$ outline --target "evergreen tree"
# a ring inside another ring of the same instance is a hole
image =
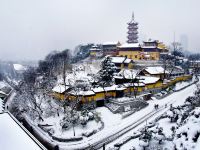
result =
[[[107,85],[111,85],[113,80],[114,73],[116,73],[116,65],[115,67],[114,63],[112,63],[111,59],[108,55],[102,62],[101,66],[101,70],[99,72],[99,80],[98,80],[100,85],[107,86]]]

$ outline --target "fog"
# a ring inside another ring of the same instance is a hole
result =
[[[200,51],[200,35],[199,31],[200,21],[200,0],[127,0],[0,0],[0,60],[34,60],[43,59],[51,50],[62,50],[67,48],[72,49],[78,44],[91,43],[99,43],[109,41],[117,41],[126,42],[127,22],[129,22],[133,11],[135,15],[135,19],[139,24],[139,33],[140,41],[148,38],[157,39],[166,43],[169,44],[173,41],[175,31],[176,39],[177,41],[181,41],[180,37],[184,35],[184,39],[187,43],[187,49],[194,52]]]

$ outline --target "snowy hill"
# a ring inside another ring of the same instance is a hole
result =
[[[26,69],[26,67],[20,64],[13,64],[14,69],[17,71],[25,71]]]

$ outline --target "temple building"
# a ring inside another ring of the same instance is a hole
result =
[[[150,39],[146,41],[143,41],[143,43],[138,43],[138,24],[134,19],[134,14],[133,12],[131,21],[128,24],[128,30],[127,43],[122,44],[119,42],[107,42],[102,44],[101,47],[102,48],[93,48],[90,50],[90,54],[91,58],[96,58],[103,55],[104,56],[108,55],[112,56],[125,57],[129,59],[131,59],[135,61],[144,60],[156,60],[154,61],[160,60],[160,57],[164,56],[162,55],[167,55],[169,51],[164,43],[161,42],[157,40],[154,40]]]
[[[104,56],[108,55],[112,56],[116,56],[118,54],[117,47],[121,45],[120,42],[105,42],[102,44],[102,48]]]
[[[125,43],[118,47],[119,48],[118,51],[118,56],[121,56],[126,57],[133,60],[140,60],[142,59],[140,55],[141,49],[141,47],[139,43],[135,43],[129,44],[130,43]]]
[[[95,45],[91,47],[90,50],[90,57],[93,58],[99,58],[103,57],[103,52],[101,47],[96,45]]]
[[[143,54],[143,59],[148,60],[159,60],[160,58],[160,54],[163,53],[168,53],[168,50],[165,45],[166,44],[162,44],[164,43],[157,41],[159,40],[154,40],[150,39],[146,41],[143,41],[143,45],[141,47]]]

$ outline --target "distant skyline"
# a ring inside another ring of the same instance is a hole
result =
[[[148,38],[160,40],[168,45],[173,41],[173,36],[175,31],[177,41],[186,41],[185,44],[188,48],[189,51],[196,52],[200,49],[200,33],[199,29],[200,23],[200,0],[153,0],[149,1],[145,0],[86,0],[83,1],[79,0],[17,0],[1,0],[0,3],[0,60],[36,60],[43,59],[47,54],[53,50],[74,49],[78,44],[95,43],[100,43],[110,41],[119,41],[123,43],[127,41],[127,24],[131,19],[132,13],[134,10],[135,19],[139,24],[139,35],[140,41]],[[188,37],[184,40],[183,35]]]

